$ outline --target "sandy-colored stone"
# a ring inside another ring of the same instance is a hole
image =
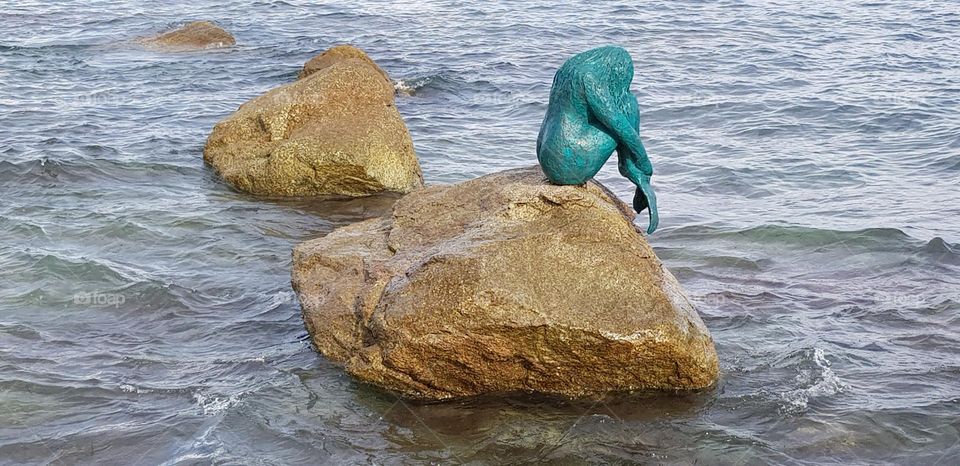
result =
[[[718,361],[713,342],[697,311],[632,222],[635,213],[595,181],[581,187],[550,185],[538,167],[496,173],[459,184],[421,189],[400,199],[389,216],[341,228],[327,236],[298,245],[293,254],[293,284],[302,305],[305,324],[318,350],[358,378],[413,398],[434,400],[482,394],[524,391],[576,397],[642,389],[698,389],[714,384],[718,376]]]
[[[236,44],[235,38],[228,32],[209,21],[197,21],[187,23],[180,28],[149,38],[139,39],[140,43],[146,46],[176,51],[228,47]]]
[[[407,192],[423,186],[422,176],[410,135],[394,103],[393,87],[372,64],[358,58],[344,58],[290,84],[278,87],[244,104],[234,113],[216,125],[208,139],[204,151],[204,159],[228,182],[239,190],[255,194],[279,196],[341,195],[360,196],[381,192]]]
[[[335,46],[307,61],[299,74],[299,79],[302,79],[334,64],[340,61],[348,59],[359,59],[369,64],[379,72],[387,82],[392,83],[388,74],[381,68],[362,50],[358,48],[347,44]]]

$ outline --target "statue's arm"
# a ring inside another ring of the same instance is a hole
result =
[[[610,94],[606,87],[589,86],[585,89],[589,106],[595,118],[618,140],[618,168],[621,174],[638,187],[633,204],[636,211],[648,210],[649,220],[647,233],[652,234],[658,226],[659,220],[656,197],[650,181],[653,172],[652,165],[639,136],[639,111],[634,100],[627,103],[626,113],[618,100],[618,96]],[[630,99],[635,99],[631,94]]]
[[[622,142],[618,144],[618,168],[620,173],[629,179],[636,185],[640,185],[639,180],[646,178],[647,183],[652,173],[652,166],[646,153],[645,148],[639,138],[639,112],[636,100],[632,95],[622,108],[626,106],[626,114],[624,115],[631,129],[637,133],[640,153],[635,152]],[[648,171],[642,166],[643,160],[649,165]]]
[[[621,170],[628,168],[632,173],[622,173],[638,185],[638,180],[632,179],[637,175],[636,170],[648,177],[652,176],[653,168],[639,136],[638,125],[638,114],[626,115],[618,104],[617,97],[610,92],[605,85],[593,85],[587,84],[585,92],[590,109],[597,121],[605,127],[617,141],[619,146],[628,149],[619,154]]]

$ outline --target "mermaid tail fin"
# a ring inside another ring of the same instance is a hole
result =
[[[656,198],[653,188],[649,183],[649,177],[644,176],[641,183],[636,190],[633,202],[634,209],[637,213],[641,213],[644,209],[648,209],[649,222],[648,223],[647,234],[651,234],[657,229],[659,221]]]
[[[645,152],[639,157],[622,143],[618,148],[618,166],[620,173],[626,177],[637,186],[633,204],[634,210],[640,214],[644,209],[648,209],[649,218],[647,234],[652,234],[657,228],[659,221],[656,198],[654,191],[650,183],[652,168]],[[639,147],[643,150],[642,143]]]

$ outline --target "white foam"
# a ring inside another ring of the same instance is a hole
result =
[[[401,79],[394,81],[394,87],[397,92],[408,95],[413,95],[417,88],[416,86]]]
[[[152,390],[146,389],[142,389],[133,385],[124,383],[119,385],[118,386],[119,390],[123,391],[123,392],[140,394],[147,393],[152,393]]]
[[[821,347],[813,349],[813,361],[817,369],[813,371],[802,369],[796,378],[799,383],[803,384],[815,381],[809,387],[797,389],[785,392],[780,395],[781,400],[786,403],[780,407],[781,414],[799,414],[806,411],[810,398],[834,395],[842,392],[847,387],[830,367],[830,363]]]
[[[240,403],[242,393],[234,394],[227,396],[217,396],[204,394],[202,391],[198,391],[193,394],[193,397],[199,407],[201,408],[204,415],[210,416],[219,414]]]

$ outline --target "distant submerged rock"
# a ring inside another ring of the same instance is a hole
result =
[[[302,305],[305,323],[315,345],[328,358],[344,365],[347,371],[362,380],[416,399],[436,400],[490,393],[531,392],[576,397],[642,389],[699,389],[714,384],[718,376],[718,360],[712,340],[697,311],[632,222],[636,214],[596,181],[579,187],[550,185],[539,167],[499,172],[455,185],[429,187],[404,196],[395,205],[391,215],[341,228],[324,237],[302,243],[294,249],[292,282]]]
[[[228,47],[236,44],[235,38],[228,32],[209,21],[197,21],[187,23],[180,28],[149,38],[139,39],[140,44],[150,47],[175,51],[180,51]]]
[[[305,76],[292,83],[278,87],[244,104],[234,113],[218,123],[208,138],[204,151],[204,159],[229,183],[239,190],[260,195],[285,196],[335,195],[360,196],[381,192],[406,193],[423,186],[422,175],[410,135],[394,102],[394,90],[385,73],[360,50],[350,47],[363,56],[333,51],[347,49],[340,46],[311,61]]]

